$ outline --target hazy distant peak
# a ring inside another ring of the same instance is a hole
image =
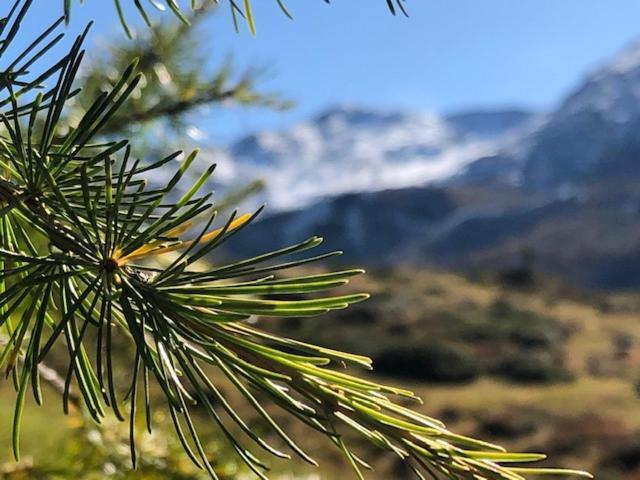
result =
[[[615,122],[622,123],[627,122],[637,115],[640,104],[640,41],[636,41],[586,76],[583,82],[569,95],[561,106],[558,113],[563,116],[575,114],[582,111],[598,112]]]
[[[640,69],[640,39],[637,39],[629,44],[620,52],[606,62],[592,73],[591,77],[596,78],[600,76],[612,74],[625,74]]]
[[[635,146],[638,126],[640,122],[640,42],[636,42],[625,49],[592,73],[568,95],[555,112],[549,117],[549,121],[538,131],[526,160],[524,171],[525,184],[536,189],[561,188],[572,187],[591,181],[598,176],[604,162],[615,162],[619,167],[637,171],[637,159],[629,153]]]
[[[343,104],[331,107],[318,115],[280,132],[260,132],[244,138],[230,145],[227,151],[233,162],[236,178],[226,178],[228,184],[240,183],[256,178],[267,179],[265,189],[259,201],[268,203],[271,212],[303,207],[323,197],[340,195],[351,192],[364,192],[444,182],[459,174],[468,164],[482,157],[496,154],[525,132],[523,127],[535,115],[519,110],[468,112],[445,117],[430,113],[410,112],[400,109],[385,109]]]

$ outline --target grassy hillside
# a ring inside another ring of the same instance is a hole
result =
[[[578,292],[550,280],[538,281],[524,289],[489,280],[471,280],[455,275],[407,270],[372,272],[354,282],[353,289],[373,292],[372,300],[326,319],[292,321],[274,327],[291,335],[370,354],[388,382],[408,385],[423,398],[424,404],[415,408],[445,420],[449,426],[461,432],[496,441],[510,448],[549,452],[551,464],[589,468],[600,479],[640,479],[640,296]],[[390,478],[380,473],[371,478]]]
[[[425,400],[414,408],[441,418],[458,431],[502,443],[510,448],[549,452],[553,465],[581,467],[594,471],[598,479],[640,480],[640,295],[581,294],[546,280],[522,289],[486,280],[472,280],[453,275],[404,269],[369,273],[353,282],[349,289],[372,292],[372,300],[331,316],[281,321],[262,319],[262,327],[298,338],[371,355],[385,382],[410,386]],[[101,478],[113,470],[127,469],[126,428],[109,427],[101,438],[76,415],[64,419],[54,392],[48,392],[46,407],[27,406],[23,451],[31,455],[34,466],[50,472],[76,465],[97,471],[95,478]],[[198,478],[171,437],[163,434],[171,430],[159,412],[160,434],[153,437],[141,436],[145,475],[113,478]],[[293,421],[286,421],[321,462],[321,469],[304,466],[299,462],[275,464],[276,478],[345,478],[341,456]],[[6,380],[0,384],[0,449],[0,460],[9,460],[12,394]],[[390,458],[379,458],[374,462],[377,469],[369,478],[409,478],[401,465]],[[236,479],[237,466],[220,448],[213,429],[209,437],[211,448],[219,451],[220,471]],[[0,468],[0,478],[37,478],[28,460],[19,473],[11,462]],[[120,453],[103,458],[116,444]],[[286,470],[299,472],[292,476]]]

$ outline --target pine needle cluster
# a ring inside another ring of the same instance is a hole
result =
[[[17,391],[13,429],[14,457],[20,457],[20,424],[27,395],[42,405],[41,368],[56,349],[66,349],[67,364],[62,391],[64,410],[69,411],[73,388],[77,390],[88,415],[99,424],[110,410],[120,420],[129,422],[132,463],[136,467],[136,418],[143,418],[147,429],[152,430],[152,408],[166,408],[189,459],[216,478],[192,414],[195,408],[205,411],[235,452],[259,478],[266,478],[268,466],[257,452],[287,459],[292,453],[313,464],[313,460],[264,407],[267,401],[323,435],[341,451],[358,476],[370,466],[350,448],[344,435],[347,430],[404,461],[421,478],[516,480],[535,474],[588,475],[578,471],[526,468],[519,465],[543,459],[543,455],[504,452],[500,447],[452,433],[439,421],[409,409],[397,399],[417,399],[408,391],[351,374],[355,368],[371,369],[370,359],[270,334],[251,323],[255,317],[314,317],[367,299],[367,294],[333,295],[330,290],[343,286],[361,269],[302,275],[280,275],[296,267],[328,258],[340,252],[313,253],[323,241],[315,236],[297,244],[229,264],[210,262],[218,247],[249,226],[260,211],[219,218],[212,194],[199,192],[216,168],[212,164],[181,195],[174,192],[198,153],[179,152],[149,162],[134,159],[128,140],[101,142],[102,129],[121,111],[140,80],[135,62],[127,67],[110,89],[97,95],[73,129],[64,123],[66,103],[82,92],[75,86],[87,30],[77,37],[66,54],[46,67],[39,66],[62,37],[63,16],[21,49],[15,43],[33,1],[17,0],[4,13],[0,25],[0,329],[5,339],[0,354],[0,369],[12,378]],[[211,377],[213,370],[235,388],[240,398],[262,421],[269,435],[259,435]],[[145,178],[160,170],[174,170],[164,187],[149,186]],[[127,337],[132,353],[129,359],[114,350],[114,338]],[[151,382],[161,389],[166,405],[156,406],[150,393]],[[128,376],[116,372],[116,365],[127,365]],[[244,17],[250,19],[249,2],[245,2]]]

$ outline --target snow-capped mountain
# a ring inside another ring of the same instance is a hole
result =
[[[256,135],[232,147],[239,172],[253,166],[258,173],[275,179],[266,194],[283,212],[257,224],[234,243],[237,253],[252,253],[317,234],[329,237],[329,247],[344,248],[346,262],[382,264],[402,261],[440,265],[449,268],[501,268],[518,262],[524,251],[535,252],[539,267],[581,284],[611,287],[640,287],[640,43],[631,46],[590,74],[545,117],[524,112],[480,112],[441,117],[401,113],[384,113],[350,108],[334,109],[285,133]],[[314,198],[335,195],[314,202]],[[312,202],[303,208],[292,208]]]
[[[640,43],[635,43],[588,75],[578,87],[568,95],[540,130],[535,134],[531,148],[527,156],[523,172],[523,182],[535,189],[554,187],[574,186],[597,179],[613,169],[618,169],[630,161],[634,162],[633,168],[626,168],[639,174],[637,159],[628,159],[631,148],[635,154],[640,154],[639,130],[640,126]]]
[[[378,110],[344,106],[331,109],[309,121],[301,123],[284,132],[266,132],[248,136],[222,151],[218,150],[213,155],[222,167],[217,179],[227,185],[239,184],[256,179],[265,179],[265,189],[260,200],[268,204],[270,212],[301,208],[321,198],[351,192],[363,192],[444,182],[457,174],[468,165],[479,158],[495,154],[530,131],[540,117],[535,114],[518,110],[469,112],[443,117],[434,115]]]
[[[210,155],[220,166],[215,180],[226,186],[239,185],[258,178],[266,181],[265,190],[257,201],[268,204],[270,212],[302,208],[323,198],[354,192],[369,192],[425,185],[457,185],[499,183],[517,185],[551,194],[574,195],[587,183],[617,174],[640,177],[635,158],[640,155],[640,62],[640,41],[591,72],[562,100],[556,110],[547,115],[519,110],[472,111],[442,116],[399,111],[385,111],[353,106],[338,106],[282,132],[262,132],[243,138],[226,148],[209,151]]]

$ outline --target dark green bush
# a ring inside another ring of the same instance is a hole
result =
[[[486,436],[491,438],[516,439],[535,433],[538,427],[537,419],[532,415],[527,415],[520,411],[516,413],[510,412],[502,412],[490,415],[480,420],[479,425],[479,430]]]
[[[528,310],[520,309],[513,305],[506,298],[498,298],[489,310],[472,313],[465,313],[463,317],[453,317],[450,322],[457,325],[454,330],[458,337],[467,340],[477,342],[508,342],[519,348],[550,350],[560,348],[568,337],[567,328],[555,319]]]
[[[547,354],[543,352],[529,352],[528,351],[515,353],[503,360],[496,368],[495,373],[506,380],[518,383],[532,383],[536,384],[545,383],[551,383],[571,381],[573,378],[572,374],[564,367],[561,359],[556,356]]]
[[[509,334],[509,339],[514,343],[525,348],[538,348],[549,349],[560,346],[567,336],[559,325],[549,325],[550,321],[542,321],[541,324],[529,323],[519,326],[514,325]]]
[[[472,355],[460,347],[456,347],[446,344],[435,343],[426,345],[412,345],[389,347],[375,356],[374,363],[377,372],[381,373],[414,380],[436,382],[449,382],[454,383],[471,381],[477,378],[480,373],[480,368]]]

